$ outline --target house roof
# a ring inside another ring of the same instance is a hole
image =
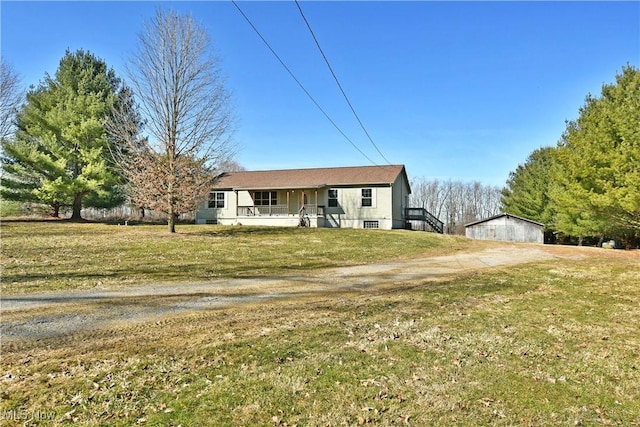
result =
[[[251,190],[258,189],[273,189],[318,188],[336,186],[361,185],[392,185],[401,173],[409,186],[409,182],[403,165],[389,165],[387,166],[362,166],[327,168],[301,169],[286,169],[282,170],[227,172],[217,177],[213,189]]]
[[[403,165],[387,165],[379,166],[343,167],[303,169],[228,172],[217,176],[213,189],[251,190],[256,189],[282,189],[319,188],[331,186],[378,185],[392,185],[401,173],[408,186],[408,179]]]
[[[485,222],[486,222],[503,217],[512,218],[527,222],[544,227],[545,225],[541,223],[525,218],[510,214],[506,213],[502,213],[494,216],[466,224],[465,227],[468,227]]]

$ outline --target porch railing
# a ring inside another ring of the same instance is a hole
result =
[[[324,206],[323,206],[307,204],[303,206],[304,212],[305,210],[306,215],[313,216],[323,216],[324,214]]]
[[[423,208],[418,208],[406,207],[405,210],[405,219],[411,221],[421,221],[425,222],[430,225],[435,232],[442,234],[444,230],[443,226],[443,222],[436,217],[425,209]]]
[[[285,205],[258,206],[254,205],[252,206],[238,206],[237,211],[238,216],[296,216],[300,213],[298,210],[289,208],[289,206]],[[324,206],[310,205],[308,204],[303,206],[307,215],[312,216],[320,216],[324,215]]]

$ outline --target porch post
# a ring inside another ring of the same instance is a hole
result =
[[[290,191],[288,190],[286,191],[287,209],[287,215],[290,215]]]

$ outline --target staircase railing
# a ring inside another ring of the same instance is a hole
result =
[[[423,208],[405,208],[405,220],[412,220],[423,221],[430,225],[433,230],[438,233],[442,234],[444,231],[444,223],[432,214]]]

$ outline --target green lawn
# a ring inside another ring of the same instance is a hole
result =
[[[463,238],[401,230],[388,232],[371,230],[246,227],[242,226],[230,227],[203,225],[178,225],[178,234],[172,235],[165,232],[166,226],[147,225],[126,226],[87,223],[81,224],[62,221],[18,222],[6,222],[1,223],[3,279],[2,292],[26,292],[46,290],[137,284],[142,282],[169,281],[195,281],[222,278],[273,275],[295,270],[366,263],[389,258],[410,257],[427,253],[446,254],[469,247],[469,241]]]
[[[145,324],[125,325],[96,333],[59,339],[3,343],[0,409],[8,425],[22,425],[24,420],[10,421],[12,412],[53,417],[54,421],[31,421],[38,425],[230,425],[333,425],[412,425],[416,426],[487,425],[630,426],[640,424],[640,256],[637,252],[568,249],[557,260],[463,274],[445,282],[397,283],[395,287],[324,295],[180,315]],[[142,259],[182,254],[175,266],[188,266],[171,280],[217,277],[216,268],[205,270],[212,253],[217,253],[217,263],[228,276],[275,273],[290,268],[285,258],[302,251],[314,261],[300,263],[296,268],[366,262],[384,257],[386,248],[396,257],[459,249],[472,250],[476,242],[418,233],[353,230],[283,230],[204,227],[183,227],[179,236],[166,236],[157,229],[92,225],[3,223],[3,261],[22,259],[21,267],[7,266],[14,283],[3,285],[12,290],[22,286],[48,288],[32,279],[45,271],[34,258],[49,259],[59,273],[70,270],[71,263],[56,262],[54,246],[44,256],[34,246],[57,238],[65,255],[75,254],[77,277],[69,273],[56,286],[84,286],[96,280],[153,280],[163,276],[139,260],[98,278],[91,254],[110,258],[105,267],[122,254],[147,254]],[[232,245],[236,241],[238,256],[251,265],[237,270],[214,246]],[[337,258],[324,246],[336,244],[343,255]],[[250,257],[241,248],[263,254]],[[278,250],[255,249],[264,245]]]

